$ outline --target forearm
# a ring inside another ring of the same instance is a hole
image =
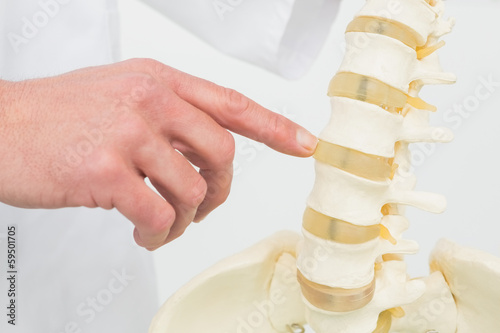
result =
[[[10,175],[7,176],[5,171],[6,167],[5,163],[9,163],[8,159],[10,159],[6,155],[6,150],[9,145],[8,138],[8,124],[10,116],[9,117],[11,106],[11,82],[3,80],[0,80],[0,154],[2,157],[0,160],[0,170],[4,171],[0,173],[0,202],[6,203],[6,199],[8,191],[6,186],[5,181]]]
[[[0,78],[0,110],[3,110],[4,108],[4,104],[6,101],[6,97],[7,91],[8,81],[2,80]]]
[[[6,122],[2,121],[4,117],[5,117],[11,103],[12,96],[11,95],[11,89],[13,84],[14,83],[9,81],[3,80],[0,79],[0,127]]]
[[[10,83],[9,81],[1,80],[0,78],[0,152],[5,141],[4,138],[4,128],[6,124],[6,119],[8,110],[10,105],[9,98]]]
[[[9,133],[14,131],[15,128],[20,126],[22,117],[18,120],[19,113],[19,109],[24,107],[20,103],[23,99],[25,83],[26,81],[16,82],[4,80],[0,80],[0,153],[4,154],[6,149],[11,149],[8,144],[9,140],[12,140],[12,136]],[[32,102],[26,98],[25,103]]]

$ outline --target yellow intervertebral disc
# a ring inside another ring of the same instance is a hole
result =
[[[356,150],[333,144],[322,140],[319,140],[314,156],[315,159],[319,161],[358,176],[376,181],[383,181],[390,178],[392,173],[392,158],[381,157],[381,156],[367,154]]]
[[[367,305],[373,298],[375,290],[375,281],[364,287],[352,289],[335,288],[318,284],[308,280],[298,270],[297,277],[301,287],[303,296],[313,305],[318,308],[328,311],[337,312],[347,312],[359,309]]]
[[[436,111],[436,107],[429,104],[417,97],[410,96],[406,93],[383,82],[377,79],[355,73],[347,72],[339,72],[333,78],[330,83],[328,91],[328,97],[336,96],[349,98],[362,101],[379,106],[384,109],[392,113],[401,113],[407,103],[418,109],[422,109],[432,111]]]
[[[345,244],[361,244],[379,237],[381,233],[381,226],[380,224],[369,226],[359,226],[327,216],[316,211],[309,207],[307,207],[303,219],[303,228],[313,235],[323,239]]]
[[[383,35],[400,41],[417,52],[417,58],[420,60],[428,56],[440,48],[445,44],[443,40],[438,43],[430,46],[424,45],[419,45],[417,41],[418,33],[413,29],[405,25],[400,22],[380,17],[364,16],[360,16],[351,21],[347,28],[346,32],[363,32]]]
[[[413,49],[416,49],[418,45],[416,36],[419,35],[413,29],[399,22],[381,17],[362,16],[354,19],[347,27],[346,32],[363,32],[384,35],[398,40]]]

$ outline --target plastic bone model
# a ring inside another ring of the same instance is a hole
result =
[[[454,83],[454,75],[442,73],[436,52],[443,44],[438,38],[451,31],[453,21],[442,18],[444,8],[442,0],[369,0],[349,25],[346,34],[347,46],[345,58],[329,87],[332,109],[331,121],[322,132],[316,153],[316,179],[303,219],[303,237],[291,232],[281,232],[243,252],[220,262],[191,281],[168,300],[156,316],[149,333],[179,332],[256,333],[295,332],[307,324],[317,333],[385,333],[389,332],[422,333],[449,333],[500,332],[500,317],[498,311],[500,304],[500,259],[475,250],[462,248],[449,241],[441,240],[431,256],[432,274],[427,278],[409,280],[401,254],[416,253],[418,244],[401,238],[409,223],[403,215],[405,205],[411,205],[435,213],[445,210],[445,199],[439,195],[413,191],[415,178],[410,171],[409,144],[413,142],[449,142],[453,134],[447,129],[429,127],[428,116],[435,108],[419,99],[417,95],[423,84]]]

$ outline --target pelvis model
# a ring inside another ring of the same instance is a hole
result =
[[[149,333],[252,333],[303,332],[307,324],[315,333],[385,333],[389,332],[414,333],[500,333],[500,259],[444,240],[437,245],[431,257],[431,276],[419,279],[409,279],[402,255],[415,253],[419,247],[416,242],[403,239],[402,234],[409,226],[404,214],[404,206],[410,205],[435,213],[445,210],[446,199],[436,194],[414,191],[415,177],[411,172],[409,144],[415,142],[449,142],[453,135],[448,129],[429,126],[429,114],[437,110],[418,97],[419,90],[426,84],[449,84],[455,81],[454,75],[442,72],[436,51],[445,44],[440,38],[451,31],[454,21],[443,19],[444,5],[442,0],[369,0],[346,29],[346,56],[328,89],[332,109],[331,119],[319,136],[319,143],[314,156],[316,160],[316,180],[303,217],[303,237],[291,232],[281,232],[245,251],[221,262],[195,278],[170,298],[155,317]]]

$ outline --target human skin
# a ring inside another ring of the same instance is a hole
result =
[[[150,59],[134,59],[110,65],[86,68],[58,76],[17,82],[0,81],[0,201],[13,206],[25,208],[100,207],[106,209],[116,208],[135,225],[134,238],[138,244],[150,250],[154,250],[180,236],[192,221],[199,221],[226,200],[230,190],[235,144],[231,131],[263,143],[280,152],[301,157],[311,156],[317,143],[316,138],[300,126],[281,116],[266,109],[235,91],[189,75]],[[149,179],[160,195],[146,185],[145,176]]]

